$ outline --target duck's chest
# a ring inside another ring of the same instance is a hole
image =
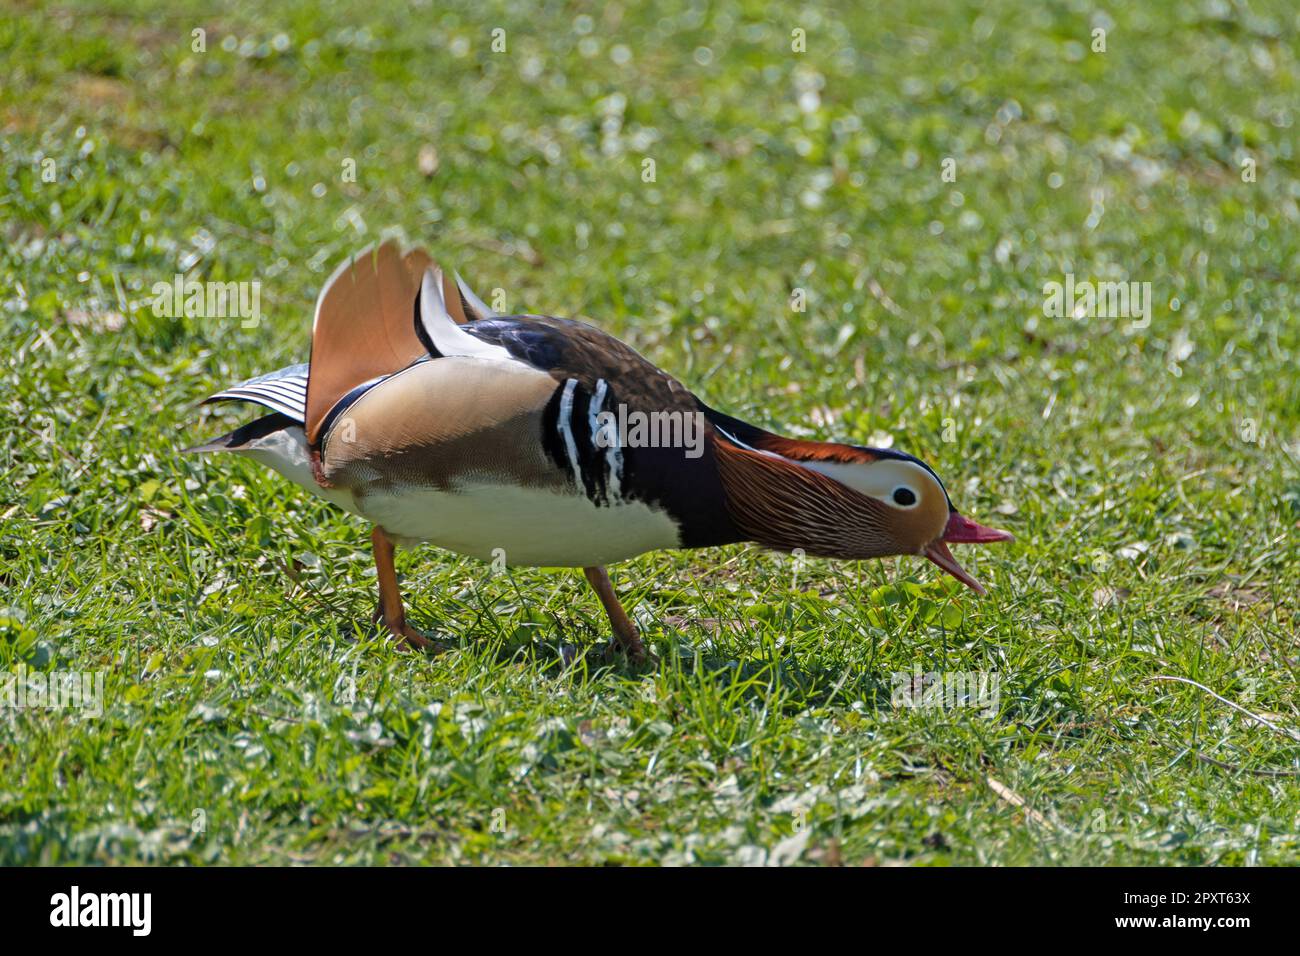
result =
[[[618,562],[652,550],[679,547],[682,541],[676,522],[664,511],[636,500],[597,505],[584,495],[559,493],[553,490],[482,483],[468,483],[445,489],[426,486],[371,489],[357,501],[359,511],[404,543],[427,542],[468,556],[512,566],[584,567]]]

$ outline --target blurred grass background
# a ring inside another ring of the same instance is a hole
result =
[[[617,4],[409,3],[345,12],[330,4],[144,3],[9,3],[0,24],[0,314],[6,344],[0,426],[0,664],[107,673],[104,716],[8,709],[0,742],[0,861],[368,862],[1289,863],[1300,845],[1296,696],[1300,414],[1297,374],[1297,10],[1286,1],[1117,4],[933,2],[853,6],[756,2]],[[374,580],[363,528],[249,463],[181,459],[175,451],[214,430],[193,403],[228,382],[306,358],[313,296],[336,261],[395,227],[513,311],[581,316],[625,339],[718,407],[790,434],[896,446],[930,461],[963,511],[1016,532],[1019,542],[973,558],[990,597],[957,593],[919,561],[801,564],[746,548],[647,556],[614,572],[664,663],[652,674],[560,664],[560,645],[595,646],[604,618],[576,575],[490,569],[428,548],[401,563],[413,621],[460,646],[436,661],[393,653],[367,628]],[[199,279],[261,282],[262,321],[154,316],[146,300],[178,271]],[[890,675],[911,670],[1000,674],[998,714],[892,707]],[[1152,321],[1044,316],[1043,285],[1065,278],[1151,282]],[[1282,728],[1267,728],[1193,687],[1150,677],[1194,679]]]

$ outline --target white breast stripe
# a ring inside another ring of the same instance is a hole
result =
[[[557,416],[558,429],[565,444],[566,454],[573,471],[576,485],[582,491],[583,486],[575,440],[572,433],[571,422],[573,408],[574,394],[578,380],[571,378],[566,381]]]
[[[592,449],[600,449],[602,445],[599,436],[602,430],[598,417],[602,408],[607,389],[607,383],[602,379],[598,379],[594,394],[589,404],[588,415],[588,420]],[[606,448],[606,458],[608,462],[608,448]]]
[[[599,428],[598,416],[602,408],[607,389],[607,384],[604,379],[598,379],[592,400],[589,405],[589,423],[591,434],[592,447],[600,447],[599,441],[597,437]]]
[[[593,448],[603,448],[608,474],[608,479],[606,487],[608,501],[617,502],[621,494],[622,457],[621,440],[615,420],[601,425],[598,417],[602,409],[608,387],[605,379],[598,379],[595,392],[589,410],[589,423]]]
[[[610,499],[616,502],[621,499],[621,483],[623,466],[622,439],[616,417],[614,421],[609,422],[608,432],[605,436],[606,445],[604,450],[607,464],[608,472],[607,492]],[[599,381],[600,390],[605,388],[605,383],[603,379]]]
[[[616,437],[615,443],[606,448],[606,455],[609,468],[608,492],[611,500],[619,500],[621,496],[621,484],[623,461],[621,446],[621,437]]]

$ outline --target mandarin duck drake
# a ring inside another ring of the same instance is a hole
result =
[[[420,249],[405,251],[392,239],[349,258],[328,278],[316,304],[309,361],[232,385],[204,402],[252,402],[271,413],[188,451],[239,453],[267,465],[310,492],[370,522],[380,597],[374,619],[401,642],[420,648],[431,643],[406,621],[394,566],[394,547],[429,542],[457,553],[508,565],[582,568],[608,614],[617,643],[634,662],[646,658],[641,638],[616,596],[604,566],[657,549],[699,548],[748,541],[776,550],[843,559],[922,555],[977,592],[984,590],[956,561],[947,545],[1008,540],[1011,534],[982,526],[956,511],[935,471],[918,459],[898,451],[786,438],[715,410],[627,345],[590,325],[560,317],[494,314],[457,275],[453,281]]]

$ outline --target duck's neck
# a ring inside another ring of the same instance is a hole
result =
[[[807,555],[851,559],[884,556],[895,552],[884,529],[884,505],[824,475],[781,456],[737,447],[726,441],[715,442],[715,456],[733,522],[750,540],[781,551],[803,550]]]

